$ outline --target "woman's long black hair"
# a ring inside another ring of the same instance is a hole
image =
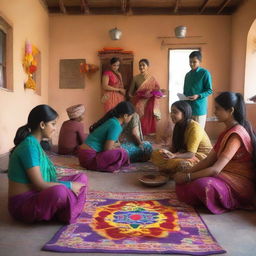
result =
[[[58,116],[57,112],[54,109],[47,105],[42,104],[37,106],[33,108],[29,114],[27,124],[17,129],[14,141],[15,147],[13,148],[11,152],[29,135],[39,127],[41,122],[45,122],[46,123],[55,120]]]
[[[113,117],[119,118],[125,115],[125,114],[132,115],[135,111],[134,107],[131,102],[127,101],[122,101],[124,102],[121,102],[115,107],[106,113],[102,118],[92,125],[89,129],[90,133],[92,133],[95,129],[101,125],[109,119]]]
[[[174,153],[177,152],[186,151],[186,146],[184,141],[185,133],[186,130],[188,125],[191,120],[192,116],[192,110],[190,104],[185,101],[181,100],[173,103],[172,106],[176,107],[177,109],[183,113],[183,119],[177,123],[175,124],[173,132],[172,141],[172,149]]]
[[[230,92],[223,92],[215,98],[215,102],[219,105],[226,110],[228,110],[232,108],[234,109],[233,116],[236,121],[245,128],[250,136],[252,141],[253,151],[253,156],[252,154],[253,161],[256,168],[256,137],[251,125],[250,122],[247,121],[246,116],[246,109],[243,97],[240,93]]]

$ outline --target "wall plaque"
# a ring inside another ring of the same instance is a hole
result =
[[[85,77],[84,73],[80,72],[80,67],[82,63],[83,66],[86,62],[86,60],[84,59],[61,59],[59,63],[59,88],[64,89],[81,89],[85,88]]]

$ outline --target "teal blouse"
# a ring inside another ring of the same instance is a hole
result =
[[[199,66],[196,70],[192,70],[186,74],[184,84],[184,95],[187,96],[191,96],[196,94],[199,95],[198,99],[194,101],[189,101],[187,102],[191,105],[192,111],[192,115],[197,116],[202,115],[206,115],[207,113],[207,97],[212,94],[212,82],[211,75],[209,71]]]
[[[122,131],[122,127],[120,123],[117,118],[110,118],[105,122],[94,130],[93,132],[89,134],[85,141],[85,143],[95,150],[95,151],[100,152],[104,150],[104,146],[106,141],[109,140],[117,141]]]
[[[71,187],[71,182],[67,182],[57,181],[56,169],[53,164],[43,150],[39,142],[33,135],[30,135],[24,139],[11,154],[9,164],[8,171],[8,175],[9,179],[15,182],[26,184],[31,183],[27,174],[27,169],[37,166],[39,166],[41,171],[42,177],[45,182],[57,182],[62,183],[69,188]]]

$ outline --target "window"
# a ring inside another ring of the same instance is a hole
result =
[[[12,90],[13,87],[12,72],[12,29],[10,25],[0,16],[0,89],[3,89]]]
[[[6,82],[6,33],[2,30],[0,28],[0,86],[1,88],[5,88],[7,87]]]

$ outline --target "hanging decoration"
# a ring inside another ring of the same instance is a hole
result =
[[[109,33],[111,40],[120,40],[120,39],[122,35],[122,31],[121,31],[115,27],[116,28],[114,28],[110,30],[109,29]]]
[[[80,72],[83,73],[93,73],[99,70],[99,67],[98,66],[94,64],[80,63]]]
[[[36,88],[36,83],[33,78],[33,74],[36,72],[37,68],[36,56],[39,52],[39,50],[33,45],[28,41],[26,41],[25,48],[25,53],[23,61],[23,67],[25,72],[28,76],[28,78],[24,85],[25,88],[27,88],[35,90]]]
[[[186,36],[187,31],[187,27],[185,26],[177,26],[174,31],[175,31],[175,34],[176,38],[185,38]]]

